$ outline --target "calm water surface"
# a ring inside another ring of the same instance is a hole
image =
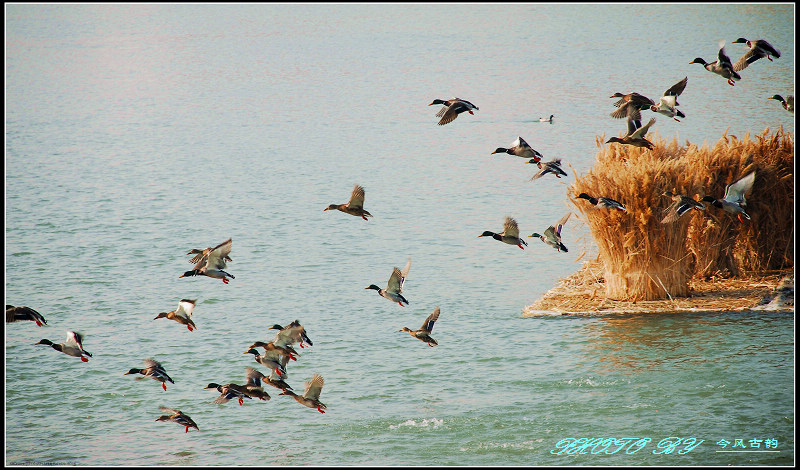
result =
[[[533,238],[525,251],[476,236],[485,230],[500,231],[505,215],[517,218],[523,236],[546,228],[572,208],[565,199],[567,184],[594,165],[596,136],[620,135],[625,123],[609,118],[614,91],[658,95],[686,75],[690,82],[680,101],[687,118],[679,123],[660,116],[653,130],[664,139],[714,144],[725,130],[739,137],[781,127],[794,133],[794,117],[767,96],[794,94],[794,5],[152,5],[7,5],[6,10],[6,304],[31,306],[46,315],[48,327],[14,323],[6,330],[6,464],[159,465],[791,465],[794,461],[794,315],[759,312],[598,317],[521,318],[522,310],[596,253],[586,227],[574,216],[563,230],[569,253],[558,253]],[[303,322],[315,344],[290,365],[288,381],[299,392],[315,372],[325,377],[323,415],[273,391],[270,402],[216,405],[206,383],[244,382],[244,367],[256,364],[244,352],[253,341],[272,339],[271,325]],[[768,39],[782,51],[781,59],[753,63],[734,87],[690,61],[697,55],[713,61],[721,38],[734,61],[747,49],[729,42],[741,36]],[[232,236],[231,284],[205,278],[177,279],[189,266],[185,251],[218,243]],[[548,159],[562,158],[570,177],[528,181],[534,169],[515,156],[489,154],[521,136]],[[393,266],[402,267],[410,256],[413,263],[404,291],[411,305],[402,308],[365,289],[368,284],[385,285]],[[92,358],[87,364],[34,343],[43,337],[62,342],[66,330],[82,331]],[[636,438],[620,452],[574,454],[562,448],[566,438]],[[138,381],[122,374],[149,356],[160,360],[175,381],[165,393],[155,381]],[[438,127],[432,99],[467,98],[481,109]],[[365,185],[370,222],[322,208],[347,201],[354,183]],[[197,298],[195,333],[154,315],[175,308],[180,298]],[[434,349],[396,330],[418,327],[437,304],[442,312],[433,334],[440,344]],[[198,423],[200,432],[157,421],[159,404],[183,410]],[[670,450],[663,438],[679,438],[681,445]],[[554,124],[535,122],[554,113]]]

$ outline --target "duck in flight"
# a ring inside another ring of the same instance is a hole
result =
[[[444,107],[440,109],[436,116],[441,118],[437,125],[444,125],[453,121],[460,113],[467,112],[474,115],[473,110],[478,110],[479,108],[468,101],[457,98],[453,98],[449,100],[434,99],[428,106],[440,104],[444,106]]]
[[[439,319],[440,309],[438,305],[431,314],[426,318],[419,330],[412,330],[407,327],[403,327],[399,332],[408,332],[412,336],[426,343],[431,347],[438,345],[438,342],[430,336],[435,323]]]
[[[368,221],[367,217],[373,217],[370,213],[363,208],[365,196],[365,191],[363,187],[357,184],[353,188],[349,202],[346,204],[331,204],[322,211],[337,210],[355,216],[359,216]]]
[[[477,237],[491,236],[494,239],[510,245],[517,245],[520,249],[524,249],[523,245],[528,246],[527,242],[519,237],[519,230],[517,221],[514,218],[506,216],[504,223],[504,229],[502,233],[497,233],[489,231],[485,231]]]
[[[749,193],[752,188],[755,178],[755,172],[751,172],[737,181],[726,186],[725,191],[725,196],[721,199],[717,199],[711,196],[705,196],[700,201],[710,202],[713,206],[724,210],[737,216],[738,220],[742,223],[751,219],[744,209],[746,206],[745,194]]]
[[[553,247],[560,252],[568,252],[567,248],[561,241],[561,231],[571,214],[570,212],[560,219],[556,224],[552,225],[545,230],[543,235],[538,233],[534,233],[528,237],[537,237],[547,244]]]
[[[92,354],[85,350],[82,345],[83,335],[72,331],[67,331],[67,340],[62,343],[54,343],[47,339],[43,339],[36,343],[36,345],[42,344],[51,346],[54,349],[58,351],[74,357],[79,357],[84,362],[88,362],[88,357],[92,357]]]
[[[221,280],[226,284],[230,283],[228,278],[234,279],[235,277],[225,271],[226,265],[225,260],[231,252],[232,239],[230,238],[215,247],[205,255],[199,254],[200,258],[193,269],[182,274],[179,278],[194,276],[205,276]]]
[[[411,260],[410,258],[402,271],[398,267],[394,267],[387,284],[386,288],[382,289],[376,285],[372,284],[365,288],[365,289],[377,290],[379,295],[391,301],[396,302],[401,306],[408,305],[409,303],[402,294],[402,289],[406,278],[410,269]]]

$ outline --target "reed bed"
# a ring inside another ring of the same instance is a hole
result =
[[[780,129],[771,135],[767,129],[752,139],[748,133],[740,139],[727,133],[711,148],[687,143],[683,147],[675,140],[668,143],[653,132],[649,137],[656,147],[652,150],[617,144],[604,144],[605,137],[596,139],[599,150],[595,166],[583,178],[575,174],[575,183],[568,187],[568,197],[590,229],[599,250],[599,259],[604,269],[605,297],[613,300],[642,301],[689,296],[692,277],[732,277],[777,271],[793,266],[793,183],[794,135]],[[687,195],[697,200],[707,195],[722,199],[726,186],[753,171],[757,171],[753,188],[747,196],[747,211],[752,219],[743,225],[731,214],[707,204],[704,211],[691,210],[673,224],[661,224],[664,212],[672,203],[672,199],[662,195],[666,191]],[[621,202],[628,208],[627,212],[599,209],[576,196],[583,192],[595,197],[606,196]]]

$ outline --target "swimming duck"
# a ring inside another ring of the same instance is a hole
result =
[[[410,258],[402,271],[396,267],[394,267],[387,284],[386,289],[382,289],[376,285],[372,284],[364,289],[372,289],[378,291],[379,295],[391,301],[396,302],[401,306],[408,305],[409,303],[401,293],[406,278],[410,269],[411,260]]]
[[[592,197],[585,193],[580,193],[576,198],[582,198],[588,200],[592,204],[599,208],[610,209],[617,209],[626,212],[626,208],[619,202],[613,199],[605,197]]]
[[[441,104],[445,106],[440,109],[436,116],[441,118],[437,125],[443,125],[453,121],[459,114],[466,111],[470,114],[474,114],[472,110],[478,110],[479,108],[468,101],[457,98],[453,98],[445,101],[439,99],[435,99],[429,105]]]
[[[72,331],[67,331],[67,340],[63,343],[56,344],[47,339],[43,339],[36,343],[36,345],[42,344],[51,346],[54,349],[71,356],[78,357],[84,362],[89,362],[87,357],[92,357],[92,354],[85,350],[82,345],[83,335]]]
[[[412,330],[407,327],[403,327],[399,332],[409,332],[411,336],[427,343],[431,347],[438,345],[437,341],[430,336],[435,323],[438,319],[440,312],[440,308],[437,306],[434,310],[425,320],[419,330]]]
[[[211,382],[203,389],[215,389],[221,394],[213,403],[218,404],[222,404],[226,403],[232,399],[237,399],[240,406],[243,406],[243,398],[251,399],[251,397],[247,394],[244,386],[231,383],[222,385]]]
[[[346,204],[331,204],[325,209],[322,211],[334,210],[338,210],[354,216],[359,216],[368,221],[367,217],[373,217],[370,213],[363,208],[365,195],[365,191],[363,187],[357,184],[353,188],[349,202]]]
[[[560,179],[562,175],[567,177],[567,173],[564,172],[561,167],[561,159],[555,159],[548,162],[535,162],[533,159],[525,163],[535,163],[538,167],[541,170],[535,174],[531,177],[529,181],[535,180],[549,173],[553,174]]]
[[[650,109],[653,111],[674,119],[679,122],[680,122],[675,116],[682,118],[686,117],[678,108],[677,98],[684,90],[688,81],[688,77],[685,78],[666,90],[661,98],[658,105],[652,105]]]
[[[261,341],[257,341],[250,345],[250,349],[260,348],[264,348],[264,351],[277,351],[279,355],[285,356],[296,362],[298,353],[292,347],[288,345],[284,346],[277,346],[273,340],[268,343]],[[274,326],[280,326],[279,324]]]
[[[278,330],[275,337],[272,342],[276,346],[285,348],[299,342],[301,348],[304,348],[304,342],[309,344],[309,346],[313,346],[313,343],[307,335],[304,327],[300,324],[297,319],[285,327],[275,324],[271,327],[267,328]],[[291,348],[291,354],[295,355],[298,353]]]
[[[504,153],[520,157],[532,159],[536,162],[540,161],[543,156],[520,137],[512,143],[511,148],[505,148],[499,147],[491,154]]]
[[[181,411],[176,409],[172,409],[161,406],[159,407],[162,412],[169,413],[168,415],[162,415],[154,421],[170,421],[185,426],[185,432],[188,433],[190,427],[193,427],[199,431],[199,429],[195,422],[187,415]]]
[[[136,380],[140,380],[146,377],[149,377],[162,383],[162,387],[165,391],[167,390],[166,381],[174,384],[174,380],[170,378],[161,364],[153,359],[149,358],[144,360],[145,365],[145,369],[132,368],[123,375],[136,374],[141,374],[143,377],[136,377]]]
[[[477,237],[491,236],[494,239],[510,245],[517,245],[520,249],[524,249],[523,245],[528,246],[527,242],[519,237],[519,230],[517,222],[514,218],[506,216],[504,223],[504,230],[500,234],[489,231],[485,231]]]
[[[286,377],[287,373],[285,367],[285,363],[281,364],[282,355],[275,351],[265,351],[264,354],[259,355],[258,350],[251,348],[243,354],[253,354],[255,361],[276,372],[280,377]],[[288,358],[286,358],[287,362]]]
[[[539,120],[539,122],[547,122],[552,123],[553,121],[554,115],[551,114],[549,118],[544,118],[540,117]]]
[[[737,72],[746,68],[754,62],[764,57],[765,57],[770,61],[774,61],[770,56],[777,58],[781,58],[781,53],[768,42],[763,39],[752,41],[740,37],[731,43],[741,43],[745,44],[750,48],[733,66],[733,70]]]
[[[755,177],[755,171],[726,186],[724,199],[717,199],[711,196],[705,196],[700,200],[709,202],[714,206],[736,215],[739,221],[744,223],[745,219],[750,220],[750,216],[745,211],[746,203],[745,196],[752,188]]]
[[[245,367],[247,382],[243,387],[245,393],[253,398],[257,398],[263,401],[267,401],[271,399],[270,395],[262,388],[262,380],[265,381],[269,380],[260,372],[251,367]]]
[[[672,198],[674,202],[668,207],[665,210],[666,215],[661,221],[662,224],[671,223],[675,222],[684,214],[693,208],[697,210],[704,210],[705,206],[701,203],[690,197],[685,195],[676,195],[670,191],[666,191],[662,195]]]
[[[697,57],[688,64],[698,63],[702,64],[706,70],[719,75],[727,79],[729,85],[733,86],[735,85],[734,81],[740,81],[741,77],[734,68],[729,57],[724,53],[724,41],[721,41],[718,56],[718,60],[710,63],[707,63],[703,58]]]
[[[201,257],[193,269],[182,274],[179,278],[202,275],[217,279],[222,279],[223,283],[228,284],[229,282],[228,278],[235,279],[235,277],[223,270],[226,266],[225,260],[231,251],[232,239],[229,239],[213,248],[209,253]]]
[[[196,299],[180,299],[178,309],[168,312],[161,312],[153,319],[166,318],[177,322],[186,325],[189,331],[192,331],[197,328],[193,321],[190,317],[195,306]]]
[[[40,327],[47,323],[44,317],[38,311],[26,306],[20,306],[16,307],[11,305],[6,305],[6,323],[21,321],[33,321]]]
[[[302,397],[289,390],[285,390],[278,395],[287,395],[292,397],[299,403],[310,408],[315,408],[321,413],[325,413],[326,405],[319,401],[319,397],[324,383],[323,377],[318,374],[313,374],[311,381],[305,382],[305,391]]]
[[[784,108],[788,111],[792,113],[794,112],[794,95],[787,95],[785,100],[780,94],[776,94],[767,99],[774,99],[780,102]]]
[[[567,221],[571,215],[570,211],[554,225],[551,226],[546,229],[543,235],[536,233],[534,233],[528,237],[537,237],[547,244],[553,247],[558,251],[563,252],[568,252],[567,248],[561,241],[561,231],[563,226]]]
[[[638,147],[643,147],[649,149],[653,149],[654,145],[644,137],[652,125],[656,122],[656,118],[651,118],[647,124],[637,129],[633,132],[621,138],[615,137],[611,137],[606,143],[616,142],[617,143],[630,145]]]

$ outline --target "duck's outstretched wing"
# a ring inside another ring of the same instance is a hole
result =
[[[426,331],[431,332],[433,328],[435,323],[438,319],[440,312],[440,308],[437,306],[434,310],[425,320],[421,328],[421,329]]]

